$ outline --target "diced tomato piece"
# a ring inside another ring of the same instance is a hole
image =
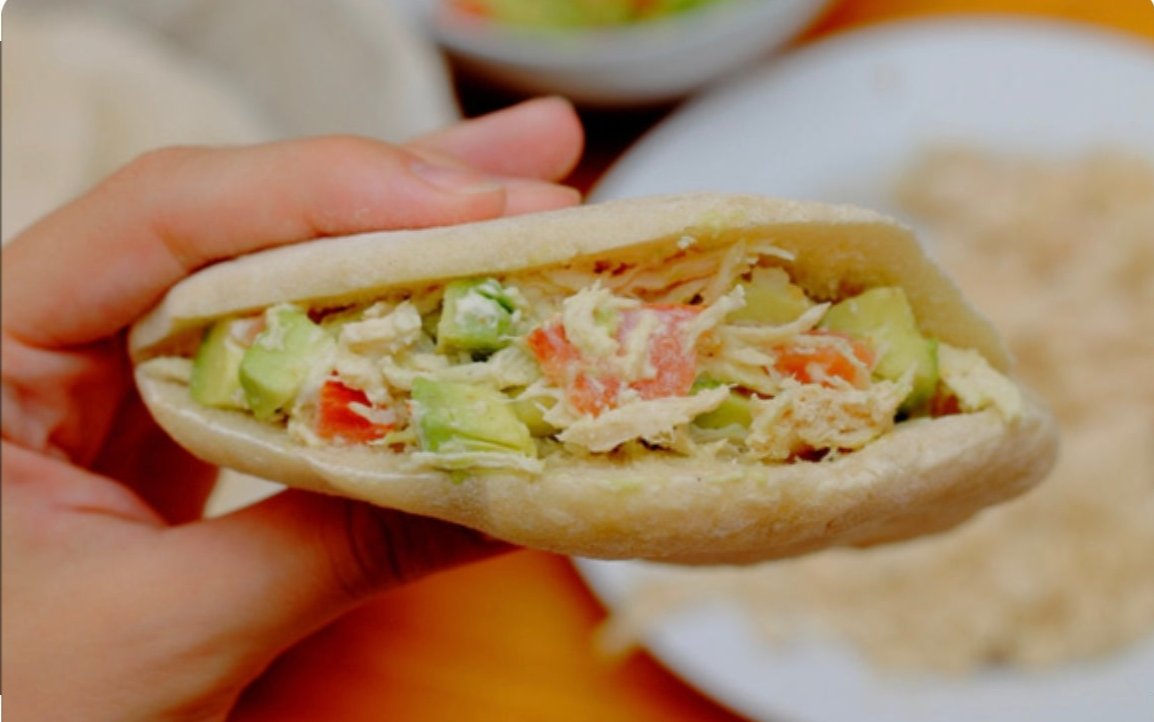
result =
[[[565,390],[568,401],[578,412],[596,415],[613,405],[621,386],[621,381],[608,375],[597,374],[595,369],[584,363],[579,349],[568,340],[564,327],[558,321],[536,328],[527,337],[528,345],[541,367],[544,374],[549,381]]]
[[[549,381],[563,385],[567,381],[566,377],[572,365],[580,361],[580,354],[577,348],[568,340],[564,328],[560,323],[555,322],[534,329],[527,337],[527,343]]]
[[[386,434],[394,428],[394,424],[384,424],[375,422],[358,413],[351,408],[351,404],[372,405],[363,391],[349,387],[334,379],[329,379],[323,384],[319,395],[316,433],[322,438],[330,440],[340,439],[352,443],[364,443],[382,438]]]
[[[696,354],[693,348],[683,348],[683,326],[701,312],[699,307],[654,304],[623,311],[617,331],[618,340],[624,345],[628,337],[641,322],[643,313],[655,313],[659,322],[648,339],[646,363],[655,371],[653,376],[633,381],[627,385],[645,399],[688,395],[696,375]],[[625,381],[606,369],[612,366],[606,360],[585,358],[579,349],[568,340],[563,326],[557,321],[538,328],[529,334],[527,341],[530,349],[538,361],[546,378],[565,390],[568,401],[577,411],[595,415],[614,406]]]
[[[939,387],[930,402],[929,413],[931,417],[937,417],[957,414],[961,412],[961,407],[959,399],[954,395]]]
[[[805,334],[810,338],[826,336],[839,339],[843,342],[795,344],[776,348],[775,369],[803,383],[819,383],[830,385],[833,378],[840,378],[860,389],[868,384],[868,372],[875,362],[875,354],[871,346],[866,342],[848,335],[822,331],[815,331]],[[843,341],[849,343],[853,358],[846,355]]]
[[[643,312],[657,313],[660,325],[650,338],[647,362],[657,371],[653,377],[634,381],[629,385],[644,399],[649,399],[688,395],[696,376],[696,352],[694,348],[683,348],[683,330],[685,325],[700,313],[701,307],[661,304],[652,304],[623,312],[619,335],[622,340],[637,324]]]
[[[595,416],[606,410],[614,407],[622,386],[621,380],[610,375],[597,375],[582,371],[578,371],[573,378],[566,389],[567,398],[573,407],[581,413],[591,414]]]

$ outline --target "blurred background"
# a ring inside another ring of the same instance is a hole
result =
[[[396,141],[545,92],[577,101],[588,134],[587,153],[568,181],[595,199],[697,189],[740,190],[866,204],[898,215],[920,229],[934,253],[1008,337],[1027,381],[1046,395],[1063,425],[1065,451],[1053,478],[1042,490],[943,537],[889,549],[843,552],[747,570],[674,570],[567,559],[529,550],[423,581],[366,605],[292,650],[244,696],[237,720],[675,720],[797,722],[848,720],[1154,720],[1154,316],[1154,6],[1147,0],[331,0],[8,0],[3,13],[3,240],[142,151],[174,143],[241,143],[317,133],[352,132]],[[276,488],[232,477],[213,505],[218,513]]]

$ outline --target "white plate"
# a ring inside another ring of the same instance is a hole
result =
[[[1154,155],[1154,51],[1148,42],[1053,21],[957,20],[896,23],[834,37],[778,59],[696,100],[641,140],[607,175],[593,193],[598,199],[692,190],[747,191],[888,206],[888,180],[927,144],[946,139],[972,140],[996,150],[1074,153],[1100,144],[1118,144]]]
[[[697,100],[646,137],[615,166],[593,194],[599,199],[703,189],[758,192],[783,196],[858,203],[896,213],[889,200],[891,180],[928,145],[943,141],[970,142],[989,149],[1065,155],[1105,146],[1120,146],[1154,158],[1154,48],[1140,41],[1062,24],[975,20],[902,23],[836,37],[789,55]],[[756,720],[812,722],[1018,722],[1022,720],[1144,722],[1154,719],[1154,639],[1101,662],[1069,665],[1043,674],[995,670],[964,680],[882,673],[865,666],[847,648],[814,643],[785,649],[766,646],[734,609],[718,605],[693,609],[664,621],[645,641],[648,648],[674,672],[727,707]],[[637,563],[576,561],[580,573],[610,608],[618,605],[646,567]]]

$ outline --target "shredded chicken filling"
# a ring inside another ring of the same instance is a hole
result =
[[[451,470],[500,468],[536,474],[553,454],[628,456],[636,452],[715,456],[769,462],[822,459],[861,449],[908,415],[975,412],[991,407],[1011,419],[1021,408],[1016,387],[973,351],[956,349],[910,332],[932,352],[931,395],[910,406],[921,368],[879,378],[879,356],[891,351],[873,330],[845,333],[829,323],[837,301],[811,299],[789,281],[790,254],[763,242],[740,242],[721,248],[705,248],[688,236],[663,257],[587,262],[507,277],[463,280],[399,293],[348,309],[299,309],[298,316],[325,330],[332,344],[310,354],[307,369],[287,383],[288,397],[281,402],[283,367],[263,368],[246,358],[240,365],[240,385],[227,398],[272,423],[282,423],[305,444],[366,444],[390,452],[410,452],[419,463]],[[268,318],[230,319],[229,343],[264,347],[267,356],[292,352],[292,326]],[[191,374],[203,363],[199,351]]]

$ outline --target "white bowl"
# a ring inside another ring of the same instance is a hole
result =
[[[828,4],[830,0],[728,0],[684,14],[624,27],[582,30],[530,30],[464,17],[447,9],[443,0],[414,0],[428,28],[445,49],[476,73],[526,93],[557,93],[586,104],[608,106],[642,105],[667,101],[683,96],[779,47],[808,26]]]

